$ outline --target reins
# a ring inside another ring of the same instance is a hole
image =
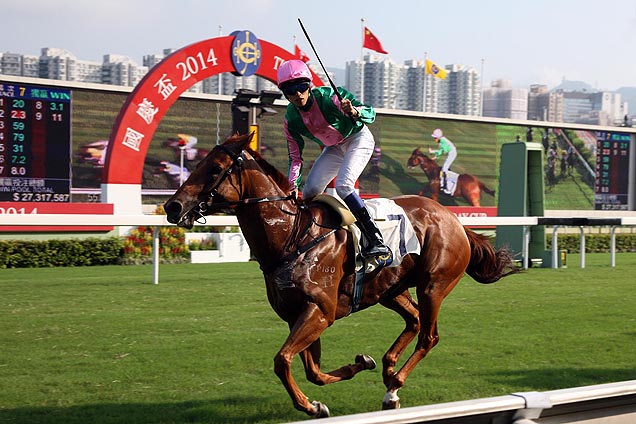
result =
[[[214,200],[215,196],[219,195],[217,188],[231,175],[235,165],[239,168],[237,173],[238,185],[241,189],[239,193],[239,200],[230,202],[215,202],[215,206],[223,208],[242,204],[246,205],[279,201],[296,200],[295,193],[285,196],[274,196],[255,198],[243,198],[242,185],[241,181],[242,177],[242,172],[244,163],[243,150],[237,155],[225,146],[222,145],[215,147],[223,151],[232,159],[232,163],[210,190],[207,200],[200,202],[192,212],[199,216],[194,220],[200,224],[205,224],[205,213]],[[203,222],[199,221],[201,218]]]
[[[200,224],[205,224],[205,216],[204,214],[213,203],[216,208],[220,208],[241,205],[248,205],[272,202],[292,200],[297,203],[297,198],[294,192],[286,196],[273,196],[250,198],[243,198],[242,173],[245,159],[243,150],[237,155],[225,146],[221,145],[216,147],[224,152],[232,159],[232,163],[213,185],[206,200],[199,203],[191,212],[198,215],[195,221]],[[315,221],[312,215],[305,229],[301,233],[305,234],[312,225],[316,225],[322,228],[329,228],[328,232],[312,239],[310,242],[293,250],[288,254],[284,256],[274,263],[260,269],[265,273],[271,273],[282,265],[291,261],[312,249],[338,230],[340,227],[327,227]],[[214,202],[215,197],[219,195],[218,189],[221,185],[232,173],[236,165],[238,168],[237,173],[239,192],[239,200],[234,201]],[[299,210],[309,210],[305,205],[299,205]],[[300,234],[296,234],[296,237],[290,236],[290,239],[297,240]],[[285,248],[290,248],[290,243]]]

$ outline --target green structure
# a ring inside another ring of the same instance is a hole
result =
[[[502,145],[501,153],[498,206],[498,216],[544,216],[544,207],[543,149],[540,143],[515,142]],[[530,230],[528,264],[531,266],[533,260],[541,260],[544,267],[551,267],[551,252],[546,250],[545,233],[545,226],[532,226]],[[524,226],[497,226],[496,244],[497,248],[508,246],[519,258],[524,252]]]

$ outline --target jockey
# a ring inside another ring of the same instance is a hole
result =
[[[439,146],[437,150],[434,150],[429,147],[429,153],[434,155],[433,159],[436,159],[443,154],[447,154],[447,156],[442,167],[441,173],[442,183],[441,187],[443,191],[447,189],[447,173],[449,170],[451,165],[456,158],[457,154],[457,151],[454,145],[448,138],[444,137],[442,130],[438,128],[434,130],[431,136],[435,139]]]
[[[341,102],[331,86],[312,87],[312,73],[302,60],[290,60],[281,64],[277,74],[278,86],[289,102],[284,121],[284,132],[288,143],[289,161],[289,171],[288,178],[293,191],[298,191],[303,163],[302,153],[306,139],[315,142],[324,148],[308,174],[302,194],[304,199],[308,200],[324,192],[329,182],[336,178],[335,187],[337,195],[342,199],[354,215],[367,242],[361,251],[364,258],[375,258],[380,266],[389,265],[392,261],[392,252],[384,243],[382,235],[355,189],[355,184],[372,156],[375,144],[374,137],[366,125],[374,122],[376,114],[373,107],[361,104],[351,93],[342,88],[338,88],[342,100]]]

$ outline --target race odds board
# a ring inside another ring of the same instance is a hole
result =
[[[595,210],[628,210],[628,193],[629,151],[631,139],[630,134],[599,131],[597,135],[596,164],[595,199]]]
[[[0,201],[25,202],[70,202],[71,174],[71,113],[72,101],[71,90],[0,82]]]

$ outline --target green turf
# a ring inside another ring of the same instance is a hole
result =
[[[152,269],[148,266],[29,269],[0,270],[0,382],[0,423],[277,423],[304,419],[305,415],[295,410],[273,371],[273,357],[286,336],[287,328],[270,309],[257,263],[240,264],[161,265],[159,286],[151,285]],[[569,255],[569,269],[533,269],[485,287],[466,277],[444,303],[440,316],[441,342],[411,375],[400,395],[404,407],[482,397],[503,395],[518,391],[539,391],[635,379],[636,303],[633,275],[636,264],[636,254],[617,254],[617,268],[609,268],[609,254],[587,254],[587,268],[578,269],[578,255]],[[403,325],[394,313],[377,306],[338,322],[323,335],[323,368],[329,370],[351,362],[358,353],[372,354],[378,362]],[[322,387],[306,382],[298,359],[293,364],[296,379],[309,398],[326,402],[334,416],[378,410],[384,393],[379,370],[361,373],[352,380]]]

